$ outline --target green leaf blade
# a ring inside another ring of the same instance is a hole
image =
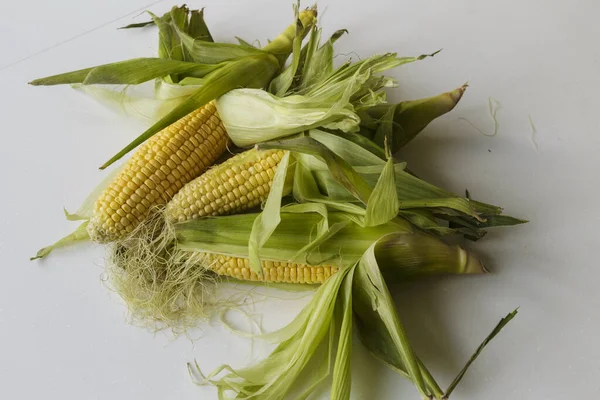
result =
[[[399,202],[396,190],[394,161],[391,157],[387,162],[368,200],[365,218],[365,224],[368,226],[375,226],[389,222],[397,216],[399,207]]]
[[[198,10],[192,10],[191,13],[188,27],[187,32],[193,39],[197,39],[202,40],[209,42],[214,42],[213,38],[207,25],[204,19],[204,8]]]
[[[99,169],[104,169],[125,155],[152,136],[183,117],[221,95],[237,87],[264,87],[276,72],[278,67],[276,60],[271,55],[259,55],[245,58],[225,65],[206,77],[205,84],[183,102],[171,111],[105,163]]]
[[[262,276],[262,271],[260,259],[260,250],[271,236],[281,221],[280,208],[281,210],[281,200],[284,195],[286,177],[290,160],[290,153],[286,152],[279,164],[277,168],[269,194],[263,211],[257,217],[254,221],[248,244],[249,250],[250,267],[258,276]]]
[[[157,78],[161,78],[173,74],[183,74],[194,77],[203,77],[221,67],[221,65],[205,65],[167,59],[155,58],[138,58],[129,60],[112,63],[42,78],[31,81],[30,84],[35,85],[49,85],[72,84],[81,83],[85,85],[100,84],[123,85],[137,85]]]
[[[339,338],[336,356],[333,369],[333,378],[330,399],[341,400],[349,400],[351,389],[351,375],[350,371],[352,352],[352,339],[353,323],[352,300],[352,287],[353,283],[354,269],[352,269],[347,275],[343,283],[338,298],[336,307],[339,315],[341,315],[341,320]]]
[[[391,147],[393,152],[396,152],[412,140],[431,122],[435,119],[453,110],[462,97],[468,85],[465,85],[452,91],[428,98],[411,101],[407,101],[394,105],[383,105],[374,107],[365,111],[371,119],[380,120],[378,130],[373,140],[382,147],[384,138],[384,132],[391,129],[393,131]]]
[[[325,162],[335,180],[350,191],[356,198],[365,204],[367,204],[372,191],[370,186],[344,159],[340,157],[324,145],[316,140],[308,137],[300,137],[300,138],[262,143],[258,145],[258,149],[282,149],[312,155],[318,157]]]
[[[483,341],[479,346],[463,368],[456,377],[445,392],[444,397],[445,400],[449,398],[450,394],[453,392],[456,387],[460,382],[471,365],[480,354],[490,341],[494,339],[497,335],[518,313],[518,308],[510,313],[499,321],[499,322],[492,331]]]

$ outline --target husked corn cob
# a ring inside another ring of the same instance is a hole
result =
[[[283,283],[321,284],[332,275],[338,271],[338,268],[333,266],[310,266],[301,264],[285,262],[262,261],[262,268],[263,276],[259,277],[255,272],[251,270],[248,259],[222,255],[211,254],[209,257],[212,271],[219,275],[232,277],[241,280],[262,281],[266,282]]]
[[[124,169],[96,201],[92,217],[88,225],[88,232],[93,241],[106,242],[118,240],[131,231],[147,217],[148,213],[153,206],[165,204],[186,184],[206,170],[225,150],[229,139],[218,115],[214,103],[210,102],[171,125],[152,137],[141,146],[127,162]]]
[[[181,222],[200,217],[233,214],[257,206],[267,199],[277,167],[284,156],[284,151],[280,150],[259,151],[252,149],[233,157],[222,164],[211,169],[182,188],[166,206],[166,218],[173,222]]]

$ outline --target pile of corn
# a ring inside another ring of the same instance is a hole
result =
[[[316,294],[313,306],[323,310],[322,322],[350,313],[339,325],[324,325],[310,340],[319,344],[328,329],[352,326],[352,312],[359,319],[379,318],[395,322],[381,332],[368,332],[364,324],[360,336],[372,353],[413,381],[423,398],[446,399],[462,375],[448,390],[442,391],[423,366],[416,362],[391,302],[385,284],[433,274],[467,274],[487,272],[474,255],[441,240],[444,235],[460,235],[475,241],[485,234],[484,228],[524,222],[502,214],[498,207],[454,195],[418,179],[392,156],[434,119],[456,107],[467,86],[434,97],[396,104],[386,103],[384,89],[394,85],[395,80],[375,73],[427,56],[398,58],[392,53],[333,68],[333,44],[345,31],[337,31],[326,43],[321,43],[315,7],[301,11],[295,8],[295,21],[264,48],[259,49],[240,39],[240,45],[215,43],[201,12],[181,6],[144,24],[127,27],[159,26],[159,58],[134,59],[34,80],[33,85],[77,84],[84,88],[90,85],[135,85],[154,80],[157,87],[168,87],[186,94],[161,103],[165,108],[150,128],[106,163],[103,169],[138,147],[110,181],[101,184],[91,204],[76,216],[85,220],[75,232],[37,253],[36,259],[76,241],[88,240],[109,245],[109,269],[115,289],[127,301],[133,316],[171,328],[191,326],[220,307],[212,291],[230,279],[266,283],[323,284]],[[285,398],[305,364],[298,361],[285,370],[288,385],[277,385],[267,380],[206,378],[212,384],[250,398]],[[348,371],[335,368],[332,398],[349,398]],[[359,304],[367,294],[382,296],[377,317]],[[314,355],[285,341],[284,352],[295,360]],[[399,349],[379,349],[387,334]],[[271,104],[263,124],[257,118]],[[312,318],[308,312],[297,318]],[[381,339],[370,341],[370,333]],[[376,287],[380,274],[382,286]]]

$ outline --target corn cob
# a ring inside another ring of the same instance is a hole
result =
[[[182,222],[200,217],[230,214],[240,212],[258,205],[267,199],[277,167],[284,155],[284,151],[278,150],[258,151],[253,149],[233,157],[222,164],[211,169],[182,188],[166,206],[166,220],[173,222]],[[202,262],[218,275],[227,276],[242,280],[270,282],[301,283],[311,284],[322,283],[339,269],[332,266],[311,266],[283,261],[276,262],[270,261],[262,261],[262,277],[251,270],[248,259],[223,255],[206,254]]]
[[[201,217],[231,214],[243,211],[259,205],[267,199],[277,167],[284,155],[284,151],[278,150],[258,151],[253,149],[233,157],[222,164],[211,169],[182,188],[166,206],[166,219],[172,222],[181,222]]]
[[[209,254],[208,259],[211,270],[217,274],[223,276],[227,276],[241,280],[260,281],[266,282],[283,283],[321,284],[332,275],[338,271],[338,268],[333,266],[311,266],[288,262],[266,261],[262,261],[262,268],[263,276],[259,277],[255,272],[251,270],[248,259],[223,255]]]
[[[221,121],[218,116],[214,102],[210,102],[166,128],[143,144],[126,164],[123,170],[96,201],[92,217],[88,225],[88,232],[92,240],[99,242],[108,242],[118,240],[136,228],[146,217],[153,206],[165,204],[187,183],[199,175],[210,166],[226,149],[229,139]]]

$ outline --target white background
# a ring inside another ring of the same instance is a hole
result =
[[[598,1],[520,0],[490,1],[341,1],[319,2],[325,34],[344,27],[351,33],[338,42],[336,51],[364,56],[392,50],[409,56],[444,48],[437,57],[399,68],[394,73],[401,83],[392,100],[430,96],[469,82],[471,86],[455,111],[435,122],[403,152],[412,169],[431,181],[461,193],[467,187],[475,198],[503,205],[508,213],[531,220],[526,226],[494,231],[475,247],[494,273],[484,277],[432,280],[396,288],[399,310],[419,352],[444,387],[500,317],[520,305],[520,314],[480,357],[454,394],[453,399],[593,399],[600,392],[599,241],[600,62]],[[0,397],[7,399],[216,399],[213,389],[193,386],[184,365],[196,357],[206,371],[226,361],[239,367],[265,353],[267,347],[257,342],[252,353],[249,343],[219,326],[205,326],[195,342],[127,325],[124,305],[101,281],[104,251],[100,246],[86,245],[56,253],[42,262],[27,261],[36,250],[70,231],[74,226],[63,219],[62,206],[74,209],[101,177],[96,167],[143,130],[143,124],[117,115],[68,87],[36,88],[25,84],[33,78],[123,59],[156,54],[155,30],[117,31],[117,27],[147,18],[139,12],[147,8],[159,14],[171,8],[171,2],[66,0],[41,1],[3,1],[0,6],[0,83],[1,87],[0,198]],[[235,34],[250,40],[274,37],[291,19],[291,1],[188,1],[192,8],[206,6],[206,19],[217,40],[232,41]],[[357,344],[354,356],[354,399],[417,399],[413,386],[368,357]],[[272,328],[289,321],[307,300],[288,302],[271,300],[264,308],[266,326]],[[465,117],[489,133],[493,126],[486,105],[489,96],[501,101],[498,136],[483,137],[458,117]],[[529,115],[537,128],[537,151],[532,142]]]

